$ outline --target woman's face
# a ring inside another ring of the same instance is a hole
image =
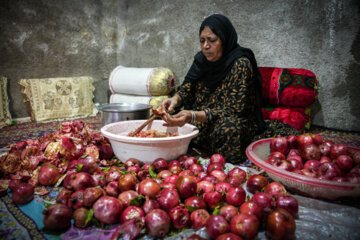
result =
[[[222,54],[222,43],[220,38],[212,32],[212,31],[209,27],[205,27],[202,31],[200,35],[200,43],[201,49],[203,53],[207,60],[211,62],[215,62],[221,58]]]

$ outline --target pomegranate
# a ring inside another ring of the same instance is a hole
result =
[[[204,192],[203,197],[209,208],[213,210],[214,209],[218,206],[223,202],[223,195],[218,192],[208,192],[210,193],[205,193]]]
[[[28,183],[19,183],[13,190],[12,195],[12,199],[14,203],[19,204],[24,204],[28,203],[33,200],[34,196],[34,186]]]
[[[290,148],[295,149],[298,147],[297,137],[294,135],[288,135],[287,137],[286,135],[287,142],[288,140],[289,146]]]
[[[227,179],[228,183],[229,183],[234,187],[238,187],[244,183],[240,178],[236,177],[231,177]]]
[[[273,152],[280,152],[284,154],[285,156],[289,151],[289,145],[288,141],[285,137],[277,136],[279,137],[272,138],[270,142],[270,151]]]
[[[228,176],[229,178],[234,177],[235,177],[240,179],[241,184],[245,182],[246,181],[247,173],[245,171],[238,167],[234,167],[233,169],[228,172]]]
[[[218,153],[214,153],[216,154],[211,155],[210,160],[210,164],[217,163],[219,163],[223,166],[225,166],[226,162],[225,158],[220,154]]]
[[[339,177],[343,174],[342,173],[340,169],[335,163],[331,162],[326,162],[321,164],[318,170],[318,173],[319,177],[322,176],[326,179],[330,180],[335,177]]]
[[[220,208],[219,213],[222,216],[229,222],[231,221],[231,219],[239,213],[237,208],[235,206],[231,205],[227,204],[229,205],[225,205]]]
[[[175,184],[178,177],[178,175],[170,175],[172,176],[165,177],[164,180],[165,184],[167,182]]]
[[[336,158],[335,162],[340,169],[341,170],[345,172],[349,171],[353,166],[353,159],[348,155],[340,155]]]
[[[272,239],[293,239],[295,236],[295,231],[296,227],[294,219],[292,215],[284,209],[280,208],[275,210],[271,213],[269,215],[266,222],[266,234]]]
[[[98,164],[98,159],[91,155],[87,155],[85,158],[81,158],[78,160],[76,169],[79,171],[83,172],[87,172],[91,174],[95,172],[99,172],[100,170],[100,168]]]
[[[319,161],[312,159],[308,160],[305,163],[303,168],[308,169],[308,168],[312,168],[313,170],[318,171],[319,168],[321,164]]]
[[[234,186],[230,183],[226,182],[218,182],[215,186],[215,191],[216,191],[224,195],[228,193],[227,192]]]
[[[241,187],[233,187],[229,189],[226,195],[226,202],[230,204],[235,206],[239,206],[244,203],[246,197],[246,193],[244,189]]]
[[[212,163],[214,164],[209,164],[207,168],[207,174],[209,174],[214,170],[218,170],[223,171],[224,169],[223,170],[223,165],[222,165],[219,163]]]
[[[138,197],[139,194],[136,191],[132,190],[128,190],[123,192],[118,195],[118,198],[121,202],[123,206],[123,208],[128,208],[126,207],[130,206],[130,201],[137,197]]]
[[[176,206],[170,210],[169,215],[172,222],[172,226],[176,228],[176,229],[180,229],[188,227],[190,224],[190,216],[189,211],[185,208],[180,206]]]
[[[238,215],[234,216],[230,222],[230,226],[231,232],[237,235],[247,239],[254,239],[257,234],[259,229],[260,223],[259,219],[254,215],[245,213],[239,213]]]
[[[83,193],[83,205],[86,207],[91,207],[95,201],[101,197],[101,196],[105,195],[105,193],[103,189],[98,187],[89,187],[91,188],[86,188]]]
[[[139,166],[135,165],[133,166],[131,166],[127,168],[128,171],[133,173],[137,173],[142,170],[141,169]]]
[[[306,145],[301,148],[300,147],[300,151],[301,157],[305,160],[313,159],[315,160],[319,160],[321,156],[321,154],[320,150],[318,146],[314,144],[306,144]]]
[[[229,224],[223,216],[216,214],[214,214],[209,217],[205,225],[207,234],[212,238],[214,239],[220,235],[225,233],[229,232],[230,228]]]
[[[187,176],[194,176],[194,174],[191,170],[187,169],[182,171],[178,174],[179,177],[184,175]]]
[[[200,180],[203,181],[207,181],[212,183],[215,184],[219,181],[218,180],[216,177],[211,175],[208,175],[204,177]]]
[[[182,175],[181,177],[180,175],[176,181],[176,188],[178,191],[181,197],[184,198],[184,199],[193,195],[196,193],[197,186],[197,182],[195,178],[192,176]]]
[[[70,202],[70,197],[72,193],[72,191],[67,189],[62,189],[57,196],[56,201],[56,203],[61,203],[66,205],[69,206]]]
[[[166,160],[162,158],[158,158],[154,160],[152,164],[153,169],[157,172],[161,172],[160,171],[168,169],[168,165]]]
[[[268,181],[265,177],[260,175],[254,174],[255,175],[251,175],[246,184],[246,188],[250,193],[254,193],[261,190],[268,185]]]
[[[293,169],[297,169],[300,170],[304,168],[304,166],[302,162],[302,161],[297,158],[292,157],[287,160],[290,162],[290,163]]]
[[[120,193],[118,183],[117,181],[112,181],[110,182],[109,182],[105,188],[105,190],[106,194],[110,196],[117,197],[119,194]]]
[[[71,209],[67,206],[63,204],[59,203],[55,203],[57,204],[50,205],[47,209],[43,210],[42,214],[44,215],[43,221],[44,227],[45,229],[58,231],[60,230],[64,230],[70,227],[71,225],[72,213]]]
[[[139,182],[137,178],[134,174],[129,173],[120,177],[120,179],[118,181],[118,188],[120,192],[122,192],[130,190],[135,190],[135,187],[138,182]]]
[[[240,206],[239,211],[241,213],[246,213],[250,215],[254,215],[260,220],[262,220],[264,215],[263,208],[258,202],[253,200],[250,200],[246,201]]]
[[[181,167],[181,165],[179,161],[177,160],[173,160],[169,162],[168,165],[168,169],[172,167],[173,166],[177,166]]]
[[[156,200],[152,199],[148,198],[150,197],[146,197],[146,199],[142,207],[143,211],[144,209],[145,214],[147,214],[151,211],[155,209],[159,209],[160,207],[159,203]]]
[[[288,195],[287,191],[283,185],[281,183],[277,182],[273,182],[271,183],[270,183],[265,187],[264,192],[267,193],[271,194],[271,195],[276,197],[280,196],[284,196]]]
[[[84,206],[83,204],[84,198],[84,190],[78,190],[74,192],[73,192],[70,197],[69,200],[70,205],[67,205],[70,207],[75,210],[76,209],[80,208]]]
[[[313,139],[310,134],[304,133],[306,134],[302,134],[298,136],[297,135],[298,148],[302,148],[304,146],[308,144],[312,144],[314,143]]]
[[[124,164],[126,168],[130,167],[131,166],[137,165],[137,166],[141,167],[142,164],[141,163],[138,159],[134,158],[130,158],[124,162],[126,163]]]
[[[266,210],[266,209],[269,210],[275,207],[276,201],[275,203],[275,199],[271,194],[262,192],[257,192],[253,195],[252,200],[256,202],[260,205],[262,206],[262,208]]]
[[[348,155],[348,153],[347,146],[344,144],[340,143],[336,143],[331,146],[330,151],[329,157],[334,160],[335,159],[340,155]]]
[[[285,171],[290,171],[294,170],[294,168],[290,161],[288,160],[281,160],[276,162],[272,165],[274,166]]]
[[[360,165],[360,151],[355,152],[352,156],[353,160],[355,164]]]
[[[195,229],[199,229],[205,226],[205,225],[207,221],[210,216],[210,214],[204,209],[198,209],[191,213],[190,218],[192,226]]]
[[[145,213],[144,212],[142,208],[135,206],[130,206],[126,208],[122,211],[122,212],[120,216],[120,223],[122,223],[122,224],[129,220],[136,218],[143,221],[144,222]]]
[[[207,207],[205,200],[201,197],[197,196],[192,196],[188,198],[184,201],[184,204],[187,209],[195,209],[193,210],[202,209],[206,209]]]
[[[61,176],[61,175],[58,168],[54,165],[52,164],[46,163],[41,166],[38,177],[38,180],[40,184],[45,186],[54,185],[58,180]]]
[[[219,182],[223,182],[226,181],[227,177],[227,174],[222,171],[224,170],[214,170],[210,172],[210,175],[215,176],[217,178]]]
[[[108,173],[107,173],[105,178],[107,183],[108,183],[112,181],[118,181],[121,177],[123,174],[122,175],[122,171],[119,167],[115,166],[111,166],[108,171]]]
[[[64,180],[64,187],[70,190],[76,191],[79,190],[83,190],[89,187],[91,187],[95,186],[95,183],[92,177],[89,173],[83,172],[79,172],[81,173],[75,173],[67,175]]]
[[[329,156],[330,152],[330,146],[324,143],[323,143],[319,145],[319,149],[322,156]]]
[[[106,144],[104,143],[98,146],[99,150],[99,155],[100,159],[111,159],[114,155],[114,153],[110,144]]]
[[[143,228],[145,224],[144,225],[144,221],[137,219],[131,219],[122,224],[116,229],[111,236],[111,239],[126,239],[130,240],[137,239],[138,236],[140,235]]]
[[[276,158],[280,160],[285,160],[286,157],[285,156],[282,152],[271,152],[271,155],[270,153],[269,157],[271,156]],[[289,155],[290,151],[289,153],[286,155]],[[291,150],[293,150],[292,148]]]
[[[192,164],[189,168],[189,170],[193,172],[195,176],[199,176],[197,175],[201,172],[204,172],[204,167],[203,169],[202,165],[198,164]]]
[[[176,190],[176,187],[174,183],[166,182],[164,182],[160,184],[160,188],[163,189],[168,188],[166,189]]]
[[[282,208],[286,210],[295,218],[298,213],[298,203],[296,199],[294,197],[290,196],[279,196],[276,201],[276,207],[278,208]]]
[[[213,192],[215,188],[214,189],[214,184],[210,183],[212,182],[206,181],[201,181],[197,183],[197,188],[196,193],[200,195],[204,194],[202,193]]]
[[[242,238],[238,236],[237,235],[230,232],[231,233],[225,233],[220,235],[215,239],[218,240],[242,240]]]
[[[86,221],[87,215],[89,210],[83,207],[77,209],[73,212],[74,224],[77,228],[85,228],[89,225],[89,221]]]
[[[178,175],[182,170],[181,166],[174,165],[168,168],[168,170],[173,174]]]
[[[145,221],[147,232],[147,234],[152,235],[150,236],[162,238],[166,236],[170,229],[170,225],[171,221],[170,217],[164,210],[160,209],[155,209],[151,211],[145,216]]]
[[[291,150],[290,148],[288,155],[287,153],[286,157],[299,156],[300,156],[300,153],[298,149],[296,149],[292,148]]]
[[[158,173],[156,178],[161,179],[165,181],[166,178],[172,176],[173,174],[171,171],[167,170],[163,170]]]
[[[94,181],[94,185],[96,186],[100,186],[102,187],[106,185],[106,175],[104,171],[100,171],[102,172],[96,172],[91,175]]]
[[[180,204],[180,198],[178,192],[175,190],[168,189],[164,188],[166,189],[161,190],[158,196],[157,197],[157,201],[161,207],[163,209],[168,212],[173,208]]]
[[[123,207],[121,201],[114,197],[108,196],[102,196],[94,203],[93,208],[95,218],[104,223],[111,224],[118,223],[120,220],[120,216],[123,209]]]
[[[198,159],[194,157],[186,157],[185,161],[184,162],[184,167],[185,169],[189,169],[191,165],[196,164],[198,161]]]
[[[160,185],[152,179],[144,179],[146,180],[142,180],[139,185],[139,190],[137,191],[141,194],[150,198],[155,198],[158,194],[160,191]]]

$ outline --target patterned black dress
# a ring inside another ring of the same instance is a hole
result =
[[[245,149],[254,139],[258,138],[271,137],[275,135],[285,135],[294,133],[295,129],[290,127],[276,126],[271,126],[267,123],[268,129],[260,136],[255,135],[258,129],[255,117],[255,94],[254,75],[250,61],[246,57],[241,57],[235,61],[230,71],[222,82],[216,89],[212,91],[205,85],[203,81],[197,81],[196,83],[188,82],[184,82],[179,88],[177,92],[182,99],[182,107],[188,110],[205,111],[207,118],[207,122],[199,122],[195,124],[199,129],[199,135],[191,142],[200,148],[208,150],[211,153],[219,153],[223,155],[228,162],[239,163],[246,160]],[[281,131],[274,131],[268,127],[277,128]]]

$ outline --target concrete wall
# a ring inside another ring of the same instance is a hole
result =
[[[153,0],[120,0],[44,1],[18,1],[2,0],[0,4],[0,24],[1,29],[0,42],[0,74],[8,77],[10,81],[11,109],[12,117],[22,117],[27,115],[17,81],[22,78],[90,75],[96,80],[95,102],[106,102],[108,98],[108,76],[115,66],[144,67],[167,66],[174,72],[177,79],[177,84],[181,83],[192,61],[194,55],[199,49],[198,31],[201,21],[207,16],[213,13],[221,13],[228,16],[237,30],[240,45],[251,48],[255,53],[259,66],[267,66],[303,68],[313,71],[319,78],[319,99],[313,106],[313,123],[327,127],[348,130],[360,130],[360,68],[360,27],[359,0],[318,0],[314,1],[280,0],[271,1],[261,0],[214,0],[210,1],[196,0]]]

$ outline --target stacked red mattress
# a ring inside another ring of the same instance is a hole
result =
[[[309,70],[297,68],[286,68],[264,67],[258,67],[261,73],[263,78],[262,86],[263,114],[264,119],[274,120],[277,119],[292,126],[299,131],[310,128],[310,105],[316,100],[318,92],[318,80],[315,74]]]

